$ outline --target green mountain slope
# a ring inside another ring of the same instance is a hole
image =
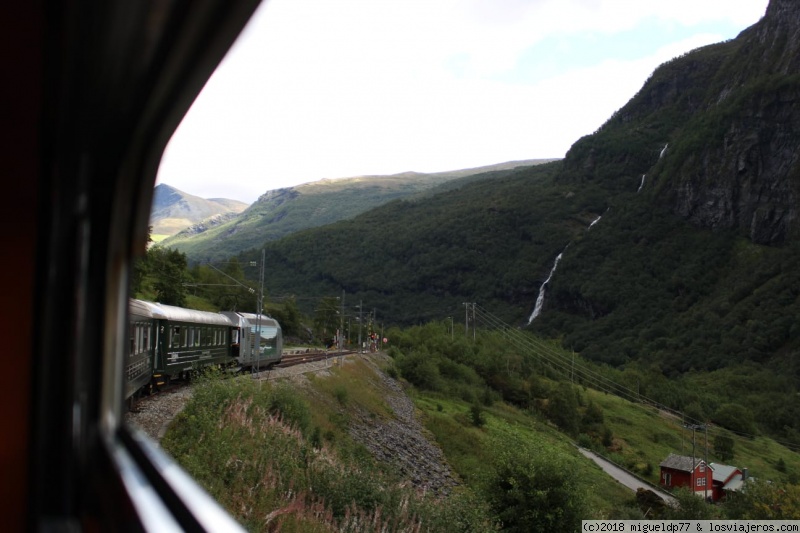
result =
[[[510,162],[476,168],[428,174],[410,172],[388,176],[366,176],[331,180],[327,179],[288,188],[268,191],[237,217],[207,221],[194,225],[165,241],[163,245],[184,252],[194,262],[218,260],[247,249],[301,230],[347,219],[390,201],[424,193],[451,181],[466,182],[478,175],[485,177],[488,172],[506,173],[515,168],[543,163],[550,160],[528,160]]]
[[[337,296],[345,289],[348,306],[360,301],[382,321],[409,324],[463,313],[462,302],[477,302],[514,325],[525,326],[558,254],[563,256],[547,287],[543,310],[530,327],[595,360],[632,369],[687,376],[699,371],[747,385],[749,393],[718,397],[699,394],[670,398],[673,407],[692,407],[700,417],[715,415],[725,405],[746,406],[763,429],[800,443],[800,343],[797,220],[800,138],[800,79],[796,76],[800,35],[800,6],[786,0],[773,0],[764,19],[732,41],[700,49],[659,67],[635,97],[594,134],[577,141],[563,161],[472,182],[440,194],[412,200],[398,200],[350,220],[298,233],[267,246],[267,285],[273,297],[291,294],[306,297]],[[765,373],[729,371],[755,365]],[[244,253],[242,260],[257,259],[256,253]]]

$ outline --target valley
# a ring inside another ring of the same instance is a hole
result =
[[[560,503],[577,515],[638,517],[646,511],[629,494],[572,484],[533,459],[520,459],[518,450],[553,457],[554,464],[606,488],[608,480],[575,451],[573,442],[597,452],[653,484],[661,481],[660,464],[671,454],[686,456],[698,445],[691,429],[708,431],[709,460],[747,470],[756,478],[781,485],[783,505],[797,519],[800,431],[800,99],[800,7],[787,0],[772,0],[764,18],[732,40],[698,49],[659,66],[633,98],[596,131],[576,141],[563,160],[506,167],[428,183],[423,191],[398,177],[385,186],[363,181],[345,191],[332,182],[269,192],[235,219],[199,227],[164,242],[162,250],[172,249],[186,298],[195,306],[214,309],[253,306],[246,289],[258,281],[255,265],[265,251],[266,309],[297,342],[321,344],[341,327],[350,341],[368,309],[368,327],[389,332],[390,347],[381,371],[405,386],[425,424],[463,484],[486,505],[475,519],[488,529],[515,521],[512,502],[494,500],[506,477],[521,475],[516,465],[558,480],[547,485],[568,487]],[[313,382],[335,400],[294,437],[304,442],[346,443],[339,453],[362,460],[345,433],[352,418],[393,417],[385,405],[369,405],[371,415],[349,413],[347,377],[335,374],[337,386]],[[782,498],[766,489],[756,489],[729,506],[695,506],[678,491],[679,508],[718,517],[758,516],[758,498]],[[160,266],[153,260],[134,289],[154,300],[162,297],[152,280]],[[573,506],[576,494],[589,494],[591,511]],[[217,288],[226,282],[213,266],[243,287]]]

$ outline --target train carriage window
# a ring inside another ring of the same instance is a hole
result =
[[[180,347],[181,343],[181,329],[179,326],[175,326],[172,331],[173,331],[171,340],[170,345],[171,348],[176,348]]]

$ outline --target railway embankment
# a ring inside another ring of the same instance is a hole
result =
[[[316,401],[324,401],[313,389],[309,375],[324,379],[335,367],[354,363],[356,359],[369,367],[375,375],[368,382],[383,399],[390,411],[389,416],[380,416],[356,403],[334,406],[347,421],[347,431],[354,441],[365,447],[376,460],[391,466],[407,483],[423,491],[439,495],[446,495],[458,482],[439,447],[434,443],[434,439],[419,421],[412,399],[406,394],[399,382],[382,372],[380,368],[385,356],[381,354],[347,355],[262,371],[259,376],[261,380],[271,382],[288,382],[301,389]],[[192,386],[186,386],[143,399],[126,415],[126,421],[139,428],[155,441],[160,442],[172,422],[192,397]]]

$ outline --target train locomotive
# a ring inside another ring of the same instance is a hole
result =
[[[202,368],[212,366],[237,371],[259,370],[266,369],[282,360],[282,332],[279,322],[266,315],[229,311],[219,313],[195,310],[134,299],[129,301],[129,331],[130,345],[125,366],[125,399],[127,400],[140,393],[152,391],[174,379],[185,378]],[[256,337],[261,340],[256,347]]]

